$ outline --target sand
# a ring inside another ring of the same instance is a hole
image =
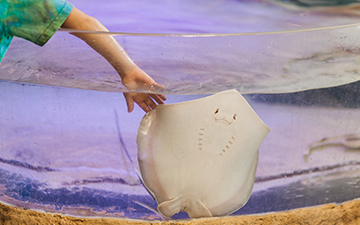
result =
[[[55,224],[68,225],[88,224],[93,225],[97,224],[105,225],[110,224],[114,225],[121,224],[127,224],[131,225],[140,224],[184,225],[215,224],[263,224],[265,225],[270,224],[274,225],[279,224],[309,224],[313,225],[320,224],[324,225],[327,224],[351,224],[360,224],[360,200],[354,200],[340,205],[330,204],[315,207],[298,209],[286,212],[272,213],[260,215],[242,216],[234,216],[215,218],[189,220],[167,221],[148,221],[132,220],[108,218],[81,218],[43,212],[30,210],[9,206],[4,204],[0,204],[0,223],[5,225],[9,224],[13,225],[20,224]]]

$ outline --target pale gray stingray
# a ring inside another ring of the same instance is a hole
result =
[[[214,95],[200,99],[186,102],[166,105],[159,105],[152,111],[146,114],[140,124],[137,136],[138,152],[138,159],[142,178],[147,189],[157,202],[159,212],[167,218],[181,211],[186,211],[193,218],[227,215],[242,207],[248,200],[252,191],[258,160],[258,148],[269,131],[268,127],[264,124],[241,95],[235,89],[218,93]]]

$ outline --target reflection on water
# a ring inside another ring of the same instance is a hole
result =
[[[169,103],[189,100],[222,90],[235,88],[244,93],[251,93],[246,98],[271,131],[259,149],[260,155],[254,191],[247,205],[234,214],[255,213],[284,210],[333,202],[341,202],[358,197],[360,151],[344,151],[345,146],[330,146],[312,153],[305,163],[304,154],[310,145],[327,137],[335,137],[360,133],[359,110],[359,83],[329,88],[319,88],[334,86],[359,80],[359,31],[356,25],[340,28],[306,32],[242,36],[197,38],[134,36],[115,36],[137,64],[167,88],[165,93],[185,95],[168,95]],[[79,215],[124,217],[150,219],[162,219],[150,209],[157,206],[141,183],[136,172],[137,168],[126,155],[126,147],[132,160],[136,161],[136,134],[143,112],[137,108],[131,115],[126,112],[120,79],[106,62],[83,43],[64,32],[59,32],[43,49],[19,39],[15,41],[0,66],[0,187],[0,200],[20,206]],[[284,9],[265,1],[173,1],[165,4],[161,1],[109,1],[105,4],[94,1],[76,0],[74,5],[90,14],[95,16],[113,31],[151,33],[222,33],[261,32],[302,29],[357,23],[359,17],[346,15],[336,16],[323,12]],[[185,218],[186,214],[179,214],[173,218]]]
[[[340,85],[360,80],[358,65],[360,61],[358,17],[350,14],[335,15],[326,11],[312,10],[301,8],[296,10],[280,7],[269,1],[236,1],[232,0],[220,1],[215,0],[183,1],[177,0],[167,4],[162,1],[122,1],[108,0],[107,4],[77,0],[73,3],[86,12],[96,17],[112,31],[117,32],[160,33],[168,36],[130,35],[116,35],[115,37],[135,62],[158,82],[164,86],[166,90],[138,90],[143,91],[163,92],[169,94],[204,94],[213,93],[233,88],[242,93],[286,93]],[[65,32],[58,32],[43,48],[19,39],[14,40],[0,67],[0,78],[7,80],[115,92],[126,91],[114,69],[94,51],[80,40]],[[206,34],[208,37],[193,37],[169,36],[180,33],[197,34]],[[230,36],[215,36],[220,34],[233,34]]]

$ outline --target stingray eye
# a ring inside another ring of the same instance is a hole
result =
[[[219,112],[219,109],[215,109],[217,110],[213,113],[216,114]]]
[[[234,114],[233,117],[234,120],[236,120],[237,116],[237,114]]]

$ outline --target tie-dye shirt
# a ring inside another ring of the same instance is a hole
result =
[[[42,46],[48,41],[64,22],[72,10],[73,6],[72,4],[64,0],[0,0],[0,61],[4,56],[9,47],[13,37],[14,36],[20,37],[30,41],[40,46]]]

